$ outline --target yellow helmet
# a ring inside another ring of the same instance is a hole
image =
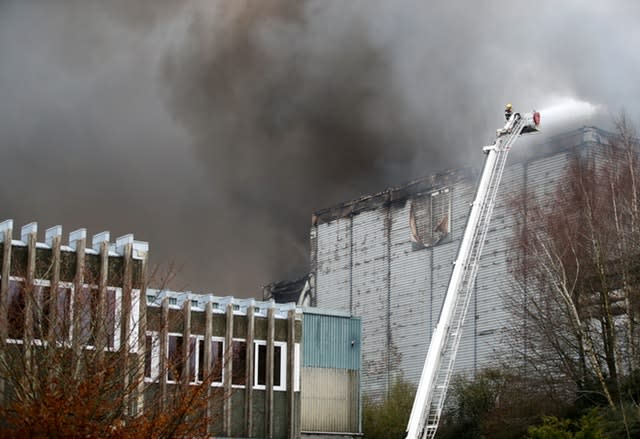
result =
[[[512,109],[512,105],[513,104],[510,103],[506,104],[505,108],[506,110],[510,110]]]

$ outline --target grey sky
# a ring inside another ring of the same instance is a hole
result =
[[[240,296],[256,296],[262,284],[303,274],[308,263],[308,231],[312,211],[437,170],[481,163],[480,149],[501,122],[501,108],[508,100],[519,109],[543,108],[564,97],[600,105],[596,118],[562,121],[553,130],[569,129],[590,122],[607,128],[611,116],[624,108],[635,122],[640,114],[640,56],[640,6],[634,1],[543,1],[533,2],[475,1],[267,0],[135,1],[0,1],[0,218],[14,218],[18,226],[35,219],[42,229],[61,223],[66,232],[85,226],[91,235],[106,229],[115,237],[129,232],[150,243],[154,264],[176,263],[182,269],[173,287]]]

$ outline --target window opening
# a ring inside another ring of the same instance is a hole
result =
[[[67,287],[58,287],[58,293],[56,307],[56,319],[54,327],[54,337],[56,341],[63,343],[68,341],[70,337],[71,319],[71,288]]]
[[[168,340],[168,363],[167,380],[173,382],[177,382],[182,374],[184,364],[182,355],[183,349],[183,337],[180,335],[169,335]]]
[[[223,341],[213,339],[210,341],[211,345],[211,355],[210,374],[208,377],[204,375],[205,365],[204,351],[205,349],[205,342],[204,338],[199,338],[198,343],[198,382],[204,382],[206,378],[213,384],[222,384],[223,356]]]
[[[418,196],[411,201],[410,214],[411,241],[419,248],[430,247],[443,242],[450,237],[451,211],[451,192],[448,187],[426,195]]]
[[[275,390],[285,390],[285,382],[286,372],[283,368],[284,363],[283,359],[286,349],[286,344],[279,342],[274,342],[274,349],[273,374],[273,385]],[[255,383],[257,388],[264,388],[266,385],[267,367],[267,363],[266,359],[267,355],[267,345],[265,341],[258,341],[254,344],[256,345],[255,374]]]
[[[7,334],[9,339],[22,340],[24,335],[25,315],[25,300],[24,281],[9,280],[8,299],[8,330]]]
[[[116,290],[112,288],[106,288],[105,303],[104,329],[106,337],[106,347],[112,350],[115,346],[116,328]],[[96,318],[100,318],[100,316],[96,316]]]
[[[34,285],[33,290],[34,301],[33,302],[33,318],[34,338],[42,340],[46,339],[48,334],[50,323],[51,296],[49,286],[41,285]]]
[[[246,381],[245,376],[246,369],[246,365],[247,345],[245,341],[233,340],[232,345],[232,385],[245,385]]]
[[[78,313],[75,318],[78,323],[78,341],[81,346],[94,345],[94,318],[97,311],[97,300],[96,295],[92,294],[92,289],[87,285],[83,285],[76,294],[74,304],[74,313]]]
[[[198,351],[199,346],[198,340],[199,336],[190,336],[189,341],[188,360],[187,358],[188,363],[189,383],[197,383],[196,379],[199,372],[198,369],[199,364],[198,357],[204,357],[204,351]]]

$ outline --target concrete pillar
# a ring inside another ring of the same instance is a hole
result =
[[[70,233],[69,238],[69,246],[75,250],[76,254],[76,263],[74,280],[73,284],[74,290],[72,305],[73,309],[71,313],[72,317],[72,359],[73,375],[77,378],[81,372],[81,353],[82,347],[80,342],[81,326],[80,312],[81,310],[80,304],[82,296],[82,290],[84,283],[85,259],[86,237],[86,229],[79,229]]]
[[[228,302],[226,310],[226,326],[225,341],[226,349],[224,365],[225,363],[225,370],[223,374],[224,380],[224,389],[223,428],[224,432],[227,436],[231,437],[232,393],[233,356],[233,304]]]
[[[51,265],[50,297],[49,318],[49,325],[47,339],[52,347],[56,340],[56,329],[58,325],[58,320],[65,317],[58,315],[58,308],[60,275],[61,257],[60,253],[62,237],[62,226],[56,226],[45,230],[45,242],[51,249],[52,254]]]
[[[182,308],[183,320],[183,342],[181,355],[182,373],[180,380],[185,393],[188,389],[190,379],[189,374],[190,341],[191,335],[191,302],[188,297],[184,302]]]
[[[100,257],[100,262],[98,284],[96,314],[97,320],[94,324],[95,331],[94,335],[97,359],[98,364],[102,365],[104,361],[104,350],[108,345],[105,325],[106,305],[108,274],[108,264],[109,242],[110,236],[109,232],[103,232],[93,236],[92,243],[93,250],[99,251]]]
[[[213,380],[213,375],[215,372],[211,366],[213,356],[212,347],[213,325],[213,305],[210,301],[205,304],[205,323],[204,346],[204,362],[203,377],[204,385],[208,385],[207,392],[207,402],[206,415],[207,431],[210,435],[212,432],[212,427],[211,422],[214,417],[212,401],[213,393],[211,384]]]
[[[295,395],[294,389],[295,385],[295,325],[296,311],[294,309],[288,311],[287,328],[287,348],[286,371],[287,380],[286,384],[287,400],[287,430],[289,439],[296,439],[296,418]]]
[[[267,315],[267,329],[266,352],[266,373],[265,406],[265,419],[266,423],[265,434],[267,439],[273,439],[274,424],[274,412],[273,394],[274,368],[274,347],[275,325],[275,308],[272,306],[268,308]]]
[[[161,403],[163,410],[166,406],[167,394],[168,353],[169,311],[169,297],[164,297],[161,304],[162,309],[161,314],[161,325],[159,337],[159,377],[161,397]]]
[[[39,305],[36,301],[35,280],[36,249],[37,235],[37,223],[33,222],[22,227],[21,232],[21,241],[27,243],[27,262],[26,273],[24,273],[25,281],[23,292],[24,296],[24,329],[23,338],[24,344],[25,378],[35,373],[33,358],[34,354],[34,347],[32,343],[34,339],[34,326],[35,324],[34,313],[40,312]]]
[[[253,427],[253,388],[254,366],[254,351],[253,347],[255,328],[255,309],[253,305],[250,305],[247,309],[246,317],[247,319],[247,327],[246,344],[247,348],[245,384],[245,406],[244,410],[245,418],[245,437],[252,437]]]
[[[4,348],[8,334],[8,299],[9,281],[11,261],[12,236],[13,220],[7,220],[0,223],[0,239],[3,245],[3,253],[1,273],[0,284],[0,361],[5,361],[2,357],[4,354]],[[5,400],[5,380],[0,377],[0,403],[4,404]]]
[[[128,391],[130,383],[130,370],[132,366],[130,359],[130,350],[133,336],[131,324],[132,298],[132,279],[133,263],[132,259],[133,243],[133,235],[126,235],[116,239],[116,251],[123,259],[122,299],[121,316],[120,323],[121,327],[120,346],[120,363],[123,372],[122,379],[122,388],[125,393]],[[123,407],[124,413],[130,413],[131,402],[129,398],[131,394],[125,396],[124,401],[125,407]]]
[[[134,241],[134,252],[140,260],[141,266],[139,282],[140,298],[138,304],[139,308],[138,335],[137,357],[136,380],[138,387],[136,392],[137,398],[136,410],[138,415],[143,414],[144,408],[144,391],[145,387],[144,376],[144,366],[146,351],[147,312],[147,306],[146,295],[148,279],[147,280],[148,260],[148,243],[144,242]]]

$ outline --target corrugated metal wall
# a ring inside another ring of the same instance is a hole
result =
[[[393,345],[397,350],[397,362],[393,364],[394,371],[406,371],[405,378],[415,381],[419,378],[419,370],[426,354],[427,347],[425,341],[430,338],[431,328],[428,317],[430,306],[430,270],[426,269],[430,264],[430,252],[424,251],[414,251],[411,242],[405,238],[410,236],[410,226],[409,221],[410,203],[392,210],[391,241],[391,283],[390,314]],[[393,373],[392,377],[396,378],[398,374]]]
[[[418,250],[412,247],[409,225],[410,202],[383,205],[372,211],[366,211],[351,217],[338,218],[317,226],[317,238],[312,248],[316,249],[315,292],[318,306],[349,311],[362,317],[363,343],[363,393],[373,396],[384,395],[394,377],[401,376],[417,384],[433,328],[437,321],[451,273],[452,266],[467,219],[476,184],[476,180],[468,179],[454,183],[450,188],[452,192],[452,240],[446,243]],[[513,290],[509,262],[515,224],[511,202],[516,194],[522,190],[541,195],[554,193],[558,180],[566,168],[570,151],[553,152],[553,147],[538,148],[535,153],[548,155],[519,161],[507,167],[495,209],[476,284],[476,292],[467,315],[455,370],[472,372],[495,361],[504,346],[504,332],[510,318],[504,302],[505,292]],[[587,128],[579,135],[573,132],[562,141],[574,147],[584,138],[590,141],[601,139],[595,129]]]
[[[378,210],[362,213],[353,217],[353,287],[352,313],[361,317],[363,328],[367,328],[362,335],[362,353],[363,357],[362,372],[363,386],[372,392],[386,392],[388,383],[388,377],[387,373],[389,356],[392,351],[387,338],[388,285],[387,278],[387,250],[386,221],[387,209],[383,208]]]
[[[351,276],[352,265],[351,256],[352,249],[351,244],[351,218],[341,218],[331,223],[327,223],[317,226],[317,235],[316,242],[320,244],[317,249],[317,265],[316,272],[317,291],[324,291],[316,306],[342,310],[349,312],[350,308]]]
[[[319,368],[304,367],[301,372],[303,387],[301,406],[301,431],[346,432],[355,433],[359,432],[359,379],[358,371],[345,369]]]
[[[302,367],[331,368],[341,369],[360,370],[360,349],[361,327],[359,318],[344,317],[322,314],[314,314],[312,310],[305,310],[303,326],[303,350]]]
[[[360,398],[361,330],[360,319],[345,315],[327,314],[320,310],[306,309],[304,313],[303,326],[301,384],[301,431],[360,433]]]

